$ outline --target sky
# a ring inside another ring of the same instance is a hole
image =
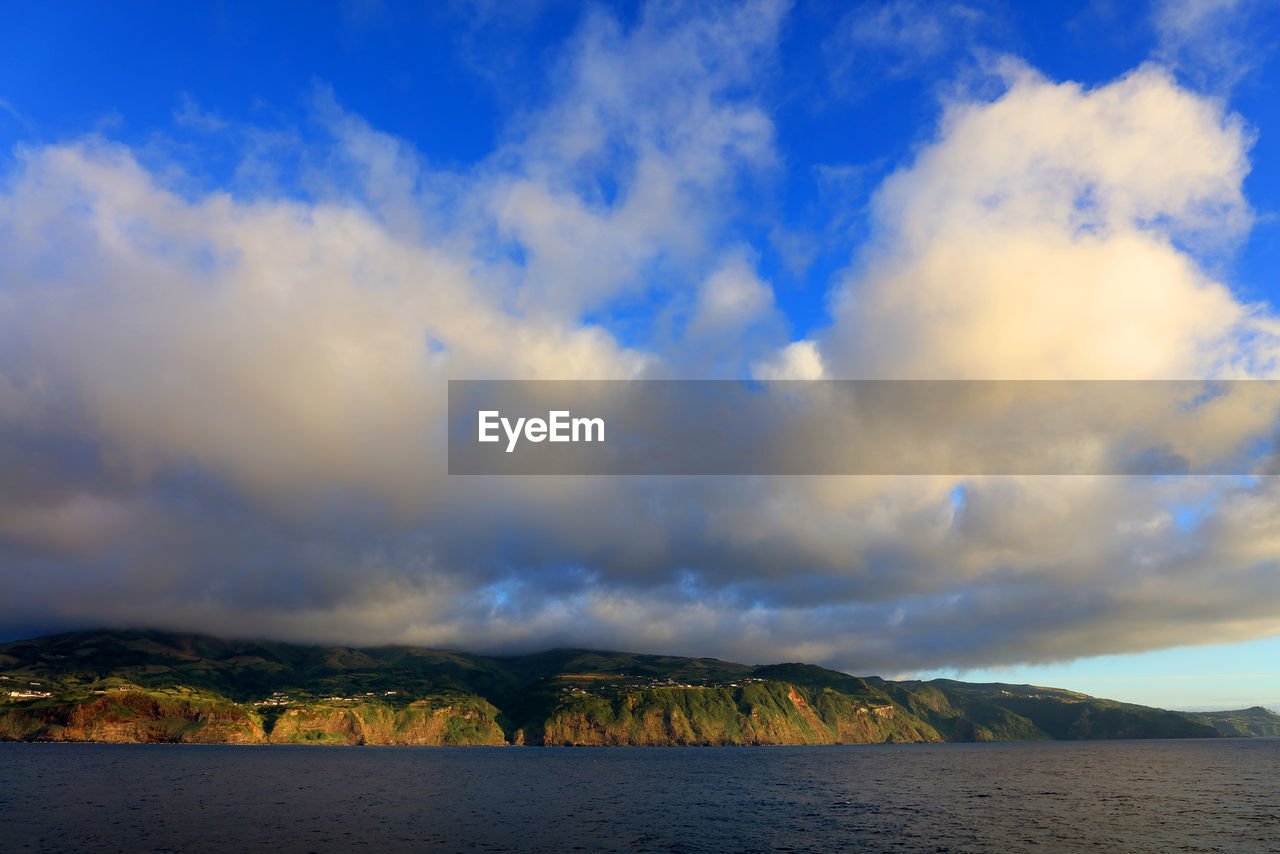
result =
[[[807,661],[862,675],[1032,682],[1173,708],[1280,707],[1280,488],[1276,477],[449,477],[444,464],[447,379],[1280,379],[1280,71],[1275,0],[813,3],[349,3],[10,3],[0,10],[0,596],[0,638],[103,626],[141,626],[324,643],[406,643],[499,653],[572,645],[764,662]]]

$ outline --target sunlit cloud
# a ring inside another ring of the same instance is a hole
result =
[[[1270,478],[982,477],[652,478],[451,478],[444,472],[447,379],[696,377],[938,379],[1275,378],[1280,324],[1269,305],[1242,299],[1205,258],[1240,245],[1256,220],[1244,191],[1254,131],[1219,99],[1188,88],[1163,65],[1146,64],[1098,87],[1051,79],[1013,58],[998,62],[999,90],[949,94],[937,125],[869,197],[869,239],[829,281],[829,315],[808,335],[791,334],[754,200],[779,178],[785,157],[768,88],[787,21],[782,3],[686,12],[657,4],[626,25],[599,11],[586,15],[551,72],[549,100],[512,117],[488,157],[447,168],[348,108],[321,83],[307,108],[320,135],[232,120],[184,97],[174,123],[232,146],[235,164],[221,180],[196,173],[183,151],[88,136],[21,146],[0,194],[0,556],[7,587],[0,623],[8,631],[128,624],[354,643],[406,642],[490,651],[574,645],[709,655],[747,661],[810,660],[860,672],[1003,665],[1280,634],[1280,492]],[[947,20],[924,17],[897,31],[891,47],[928,52]],[[1233,410],[1212,424],[1206,444],[1259,425]],[[877,17],[850,32],[884,40]]]

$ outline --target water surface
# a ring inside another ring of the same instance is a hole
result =
[[[122,745],[0,744],[0,851],[240,852],[431,851],[909,851],[932,852],[1195,851],[1280,852],[1280,739],[748,748],[570,748],[229,747]]]

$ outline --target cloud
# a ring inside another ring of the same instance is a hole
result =
[[[769,360],[757,363],[752,374],[757,378],[764,380],[819,380],[824,378],[826,371],[815,342],[808,340],[800,340],[788,344]]]
[[[646,293],[667,267],[715,266],[713,251],[725,241],[724,229],[741,207],[733,202],[741,185],[775,165],[772,122],[757,103],[731,94],[770,62],[783,5],[771,2],[705,12],[692,27],[675,6],[648,5],[636,26],[624,34],[612,19],[596,15],[587,19],[575,50],[558,73],[563,96],[520,128],[521,136],[495,159],[496,171],[485,190],[499,236],[517,243],[523,252],[522,308],[575,313],[597,309],[615,297]]]
[[[193,129],[199,132],[208,133],[216,133],[227,129],[230,124],[213,113],[202,110],[200,106],[189,93],[183,93],[180,100],[180,105],[173,113],[173,118],[176,125]]]
[[[862,4],[845,13],[823,44],[834,88],[849,95],[860,94],[884,78],[899,79],[915,75],[941,61],[961,57],[977,45],[980,35],[988,39],[1000,29],[998,21],[979,8],[959,3],[894,0],[890,2]]]
[[[1196,85],[1214,91],[1227,92],[1264,63],[1267,55],[1260,43],[1266,37],[1267,11],[1274,11],[1274,0],[1156,0],[1152,9],[1152,20],[1158,40],[1155,58],[1185,75]]]
[[[6,99],[0,98],[0,112],[7,116],[12,121],[16,123],[25,130],[29,131],[31,127],[29,121],[20,113],[16,107]]]
[[[1263,376],[1274,372],[1276,320],[1266,307],[1244,304],[1197,261],[1247,233],[1252,215],[1241,193],[1251,135],[1240,119],[1151,66],[1092,90],[1011,66],[1003,95],[951,102],[933,140],[881,185],[872,201],[873,238],[838,278],[830,327],[790,342],[745,211],[783,159],[764,97],[784,9],[764,3],[688,13],[648,6],[630,27],[597,13],[583,24],[553,75],[551,100],[513,119],[493,155],[469,168],[445,171],[319,91],[313,109],[323,140],[232,127],[244,160],[227,187],[203,188],[171,162],[96,137],[22,149],[0,195],[0,569],[6,586],[0,628],[9,633],[111,623],[354,643],[407,642],[492,650],[575,644],[723,656],[748,661],[813,660],[861,672],[1037,661],[1277,633],[1277,488],[1269,479],[1013,478],[450,478],[443,472],[446,379],[744,375],[767,377],[1064,377]]]
[[[1240,304],[1223,284],[1212,280],[1184,247],[1221,248],[1242,239],[1252,218],[1241,192],[1251,137],[1240,119],[1224,112],[1220,104],[1183,90],[1163,71],[1150,65],[1097,89],[1053,83],[1017,65],[1008,67],[1008,90],[993,102],[957,102],[946,110],[938,141],[883,183],[871,203],[877,237],[847,274],[822,351],[832,375],[911,378],[1132,379],[1259,375],[1276,371],[1275,321],[1261,307]]]
[[[634,374],[640,357],[626,354],[601,330],[502,313],[463,260],[428,246],[406,244],[363,211],[326,204],[239,203],[219,194],[190,203],[161,188],[122,148],[71,146],[29,152],[4,214],[22,248],[6,253],[7,309],[3,313],[14,361],[39,366],[39,376],[10,377],[19,405],[41,428],[56,432],[63,407],[71,408],[109,445],[119,468],[142,475],[179,462],[211,467],[264,494],[289,494],[300,487],[338,484],[408,501],[431,466],[431,449],[421,440],[442,408],[441,381],[452,373],[597,376]]]

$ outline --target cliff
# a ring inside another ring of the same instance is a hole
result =
[[[11,703],[6,707],[0,706],[0,740],[69,741],[119,743],[171,743],[248,744],[264,742],[265,732],[251,713],[224,698],[122,689],[85,698],[47,702]]]
[[[445,700],[420,700],[405,706],[394,707],[378,703],[362,703],[351,705],[304,706],[285,710],[275,721],[266,740],[273,744],[322,743],[383,745],[502,745],[508,743],[503,730],[497,723],[499,711],[481,698],[459,697]]]
[[[536,741],[548,745],[786,745],[942,741],[938,732],[891,704],[870,708],[854,698],[833,691],[800,687],[780,682],[766,682],[737,687],[696,687],[655,689],[622,693],[608,699],[583,692],[570,695],[548,716]]]
[[[581,650],[556,650],[520,657],[483,657],[455,651],[396,647],[358,649],[216,639],[202,636],[137,631],[76,633],[0,644],[0,740],[253,744],[542,745],[758,745],[1273,735],[1280,733],[1280,716],[1263,709],[1193,714],[1160,710],[1040,686],[965,683],[948,680],[894,682],[853,676],[805,664],[752,666],[714,660]]]

